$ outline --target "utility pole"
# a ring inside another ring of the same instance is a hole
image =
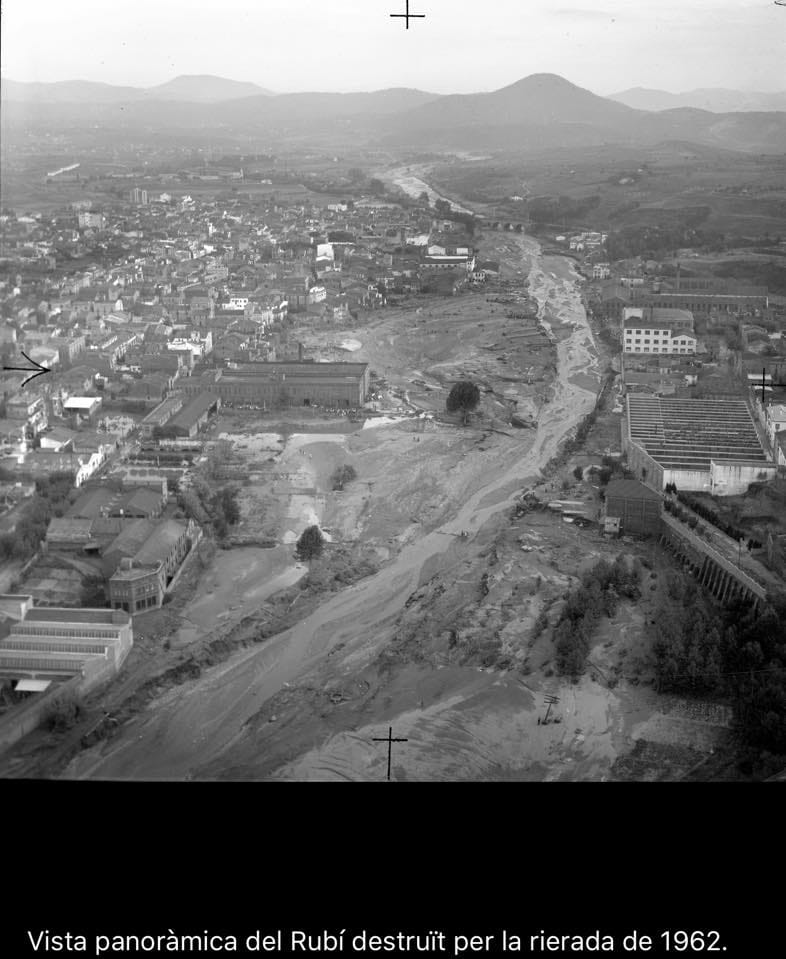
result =
[[[559,697],[549,694],[544,697],[544,705],[548,706],[546,715],[542,721],[539,720],[539,724],[545,725],[548,724],[551,708],[559,702]]]

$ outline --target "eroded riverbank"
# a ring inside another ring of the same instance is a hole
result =
[[[547,321],[549,315],[562,325],[565,335],[558,345],[558,373],[551,402],[542,408],[533,440],[524,443],[522,453],[498,464],[474,493],[450,510],[450,517],[435,529],[407,544],[382,571],[327,599],[297,626],[268,640],[263,646],[245,650],[193,680],[168,691],[125,727],[118,737],[79,756],[66,771],[66,776],[120,778],[218,778],[241,765],[246,776],[256,776],[252,755],[259,756],[258,774],[270,776],[272,755],[287,755],[285,732],[274,746],[275,720],[265,726],[245,725],[278,695],[304,684],[323,683],[331,675],[360,669],[374,659],[389,639],[407,600],[424,580],[462,560],[462,550],[483,548],[493,527],[526,483],[537,480],[541,469],[557,451],[559,443],[594,405],[596,390],[586,388],[579,377],[597,376],[595,351],[579,293],[569,272],[550,262],[542,262],[537,242],[523,235],[516,238],[530,286]],[[301,731],[296,740],[319,742],[323,737],[317,719],[310,730]],[[461,541],[456,533],[468,529],[471,541]],[[303,768],[292,766],[292,775],[302,776]]]

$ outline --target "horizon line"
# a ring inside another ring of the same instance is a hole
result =
[[[678,96],[703,91],[724,91],[747,94],[763,94],[768,95],[786,93],[786,86],[773,89],[721,86],[706,86],[677,90],[634,84],[606,93],[597,93],[589,87],[573,81],[559,73],[548,71],[539,71],[519,77],[492,89],[445,93],[410,85],[402,85],[336,90],[317,89],[273,90],[256,80],[241,80],[216,74],[199,74],[187,73],[177,74],[164,81],[147,85],[75,77],[53,80],[19,80],[13,77],[0,74],[0,84],[10,82],[28,85],[40,85],[44,86],[68,83],[90,83],[117,88],[127,87],[139,91],[150,91],[182,78],[206,78],[260,87],[260,96],[281,96],[297,94],[317,94],[322,93],[341,94],[375,93],[391,90],[411,90],[436,96],[469,95],[495,92],[534,76],[554,76],[601,97],[608,98],[634,90],[644,90]]]

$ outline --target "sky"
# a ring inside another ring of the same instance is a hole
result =
[[[276,92],[373,90],[396,86],[415,87],[440,94],[495,90],[533,73],[555,73],[598,94],[607,95],[640,85],[679,93],[704,86],[764,91],[786,90],[786,6],[776,6],[773,0],[564,0],[410,0],[410,12],[426,14],[405,29],[403,20],[390,18],[390,13],[403,13],[406,0],[226,0],[208,4],[200,0],[68,0],[3,0],[1,12],[0,68],[3,76],[21,81],[82,79],[134,86],[152,86],[182,74],[211,74],[257,83]]]

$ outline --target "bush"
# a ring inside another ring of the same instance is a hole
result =
[[[357,478],[357,473],[353,466],[345,464],[336,469],[331,476],[331,484],[334,491],[339,490],[343,490],[345,484]]]
[[[635,599],[639,597],[640,570],[635,564],[630,572],[624,556],[620,554],[613,564],[602,560],[584,574],[581,585],[567,594],[565,606],[554,632],[557,668],[560,675],[566,675],[575,680],[583,673],[593,630],[602,616],[612,616],[616,613],[620,596]]]
[[[466,424],[468,413],[476,408],[480,401],[480,392],[478,387],[473,383],[469,381],[458,381],[452,388],[446,400],[446,410],[451,413],[461,411],[463,416],[463,420]]]
[[[83,710],[82,702],[75,693],[65,693],[50,703],[45,712],[43,719],[43,723],[49,731],[63,731],[73,728],[82,716]]]
[[[549,625],[549,621],[548,610],[544,608],[538,615],[533,626],[533,639],[538,638]]]
[[[227,485],[215,491],[202,478],[197,477],[189,488],[178,493],[177,504],[185,515],[203,527],[212,525],[216,534],[220,539],[226,536],[230,526],[236,525],[241,517],[238,501],[239,489]]]

